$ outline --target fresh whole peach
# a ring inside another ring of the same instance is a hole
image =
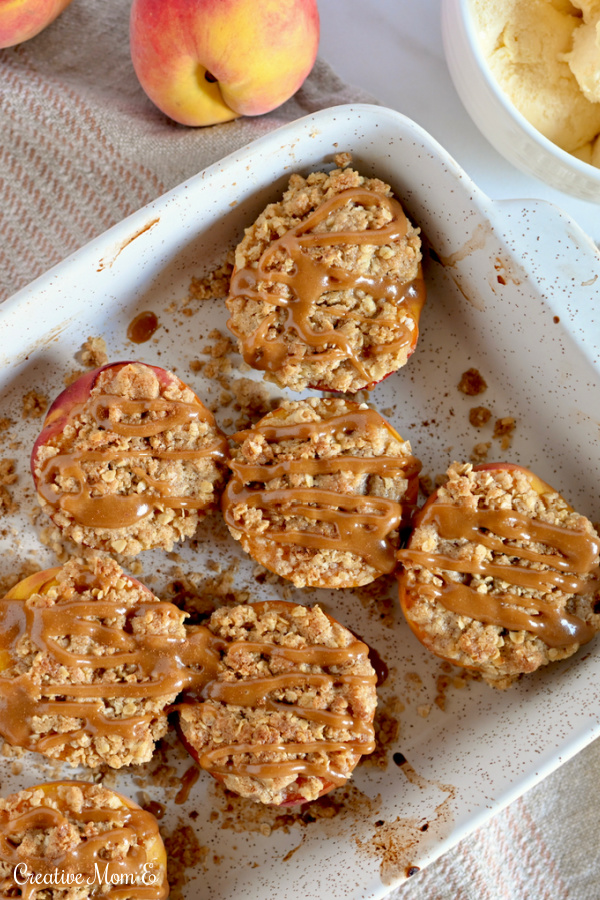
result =
[[[191,126],[203,126],[228,121],[242,115],[261,115],[278,107],[297,91],[311,70],[317,54],[319,35],[319,20],[316,0],[174,0],[133,0],[130,22],[130,45],[133,64],[142,88],[157,107],[176,122]]]
[[[10,47],[28,40],[46,28],[69,4],[72,0],[0,0],[0,48]]]

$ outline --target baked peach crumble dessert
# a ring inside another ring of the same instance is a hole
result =
[[[425,646],[450,662],[477,670],[486,682],[501,689],[509,686],[519,677],[553,661],[569,657],[600,630],[600,539],[590,521],[575,511],[557,492],[526,468],[502,463],[476,466],[454,463],[448,471],[448,481],[431,496],[417,516],[406,549],[400,550],[400,601],[409,625]]]
[[[417,497],[420,463],[413,457],[410,447],[376,411],[362,404],[340,398],[314,399],[286,402],[260,420],[253,428],[233,436],[236,443],[230,464],[232,475],[223,496],[223,515],[232,534],[252,557],[268,569],[300,586],[343,588],[365,585],[384,573],[394,572],[400,531],[407,508],[411,511]]]
[[[218,506],[227,455],[227,443],[210,413],[190,388],[171,372],[147,364],[122,362],[106,365],[76,379],[52,404],[32,453],[31,467],[41,507],[71,542],[131,557],[148,548],[172,549],[174,543],[193,536],[202,517]]]
[[[284,601],[266,601],[217,610],[205,626],[197,626],[197,636],[202,638],[204,670],[195,695],[178,703],[180,730],[184,743],[199,764],[233,792],[267,804],[290,805],[311,801],[347,781],[362,755],[371,753],[375,747],[373,722],[376,706],[376,674],[369,659],[369,647],[316,606],[312,608]]]
[[[0,799],[0,873],[3,897],[25,897],[31,900],[87,900],[91,898],[117,897],[121,900],[163,900],[168,897],[167,857],[155,818],[131,800],[102,786],[85,782],[68,781],[42,784]]]
[[[294,173],[280,201],[269,204],[245,234],[235,253],[235,263],[227,304],[231,314],[228,325],[247,364],[264,372],[267,379],[298,392],[308,387],[349,393],[370,387],[406,364],[417,343],[419,318],[425,299],[419,230],[411,224],[389,186],[378,178],[363,176],[351,168],[337,168],[330,172],[316,172],[305,177]]]
[[[171,604],[159,601],[144,585],[124,573],[114,560],[98,558],[88,562],[73,559],[63,566],[37,573],[16,584],[0,602],[0,735],[10,744],[76,765],[96,767],[103,763],[115,768],[149,761],[156,743],[167,731],[167,709],[181,690],[182,674],[174,652],[185,640],[184,614]]]

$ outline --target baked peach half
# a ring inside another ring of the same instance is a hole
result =
[[[413,455],[410,446],[376,410],[348,399],[313,399],[285,402],[249,429],[232,437],[235,443],[230,464],[232,476],[223,495],[222,508],[231,534],[258,563],[300,587],[347,588],[366,584],[385,574],[394,573],[401,532],[417,500],[420,463]]]
[[[11,588],[5,596],[5,599],[10,599],[23,600],[35,593],[44,594],[56,583],[56,577],[62,568],[58,566],[49,569],[36,572],[28,576],[20,581]]]
[[[248,229],[236,250],[229,295],[226,302],[231,314],[227,325],[236,338],[245,362],[265,373],[265,379],[299,392],[313,385],[322,390],[351,393],[371,387],[406,364],[417,343],[420,317],[426,297],[419,229],[412,224],[389,186],[379,179],[367,177],[347,166],[328,172],[314,172],[305,177],[293,175],[281,199],[269,205]]]
[[[168,896],[167,857],[156,819],[132,800],[100,785],[77,781],[62,781],[38,785],[0,799],[0,862],[3,868],[3,888],[5,896],[35,896],[43,885],[43,896],[49,900],[60,900],[66,896],[77,896],[78,900],[102,896],[118,896],[122,900],[162,900]]]
[[[304,804],[347,782],[361,757],[375,749],[373,721],[376,707],[376,674],[369,658],[369,647],[317,606],[307,607],[284,601],[265,601],[217,610],[205,626],[195,626],[204,650],[199,658],[204,676],[196,691],[177,702],[181,740],[196,761],[228,789],[244,797],[278,806]]]
[[[10,744],[76,765],[94,768],[102,764],[115,768],[149,761],[158,740],[166,734],[168,709],[177,697],[187,676],[178,652],[186,643],[185,614],[173,605],[160,601],[147,587],[125,573],[113,559],[98,557],[87,561],[72,559],[64,565],[33,574],[14,586],[0,602],[0,695],[2,699],[0,735]]]
[[[192,390],[174,374],[159,367],[136,362],[110,363],[80,377],[62,392],[53,403],[31,454],[31,468],[40,504],[65,537],[76,544],[130,556],[151,548],[171,549],[175,543],[193,535],[201,518],[218,506],[224,478],[227,444],[213,417]]]
[[[266,805],[275,805],[282,808],[302,805],[308,803],[306,792],[311,790],[310,782],[306,776],[298,775],[293,785],[289,786],[285,792],[285,799],[278,803],[265,800]],[[182,727],[178,726],[179,737],[186,750],[195,761],[200,764],[201,755],[194,746],[186,737]],[[334,782],[321,778],[320,787],[316,795],[311,799],[316,799],[327,794],[337,786]],[[226,775],[213,772],[209,772],[220,785],[227,789],[228,783]]]
[[[400,603],[407,621],[417,638],[431,651],[449,662],[476,670],[492,687],[509,687],[517,678],[546,664],[572,655],[600,629],[600,590],[599,567],[600,540],[591,522],[572,508],[556,490],[528,469],[514,464],[494,463],[477,466],[455,463],[448,469],[448,481],[433,494],[416,516],[406,547],[398,552]]]

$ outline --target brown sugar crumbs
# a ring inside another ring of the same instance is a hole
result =
[[[277,398],[271,396],[268,389],[261,383],[247,378],[240,378],[232,381],[231,388],[234,394],[233,401],[233,409],[240,414],[235,424],[238,429],[245,427],[263,417],[277,407],[281,401]]]
[[[167,853],[170,891],[170,900],[182,900],[183,896],[182,890],[189,880],[186,870],[204,864],[209,851],[207,847],[200,845],[193,828],[189,825],[180,822],[173,832],[164,836],[164,842]]]
[[[478,406],[472,408],[469,412],[469,421],[471,425],[477,428],[483,427],[491,419],[491,411],[486,407],[482,406]]]
[[[425,497],[429,497],[434,491],[433,480],[429,474],[424,474],[419,477],[419,487],[421,491]]]
[[[233,365],[229,355],[235,349],[232,341],[217,329],[213,329],[208,336],[212,343],[202,348],[202,354],[209,356],[208,360],[195,359],[190,361],[190,369],[195,373],[201,372],[207,378],[214,379],[224,388],[228,388],[228,378],[233,370]]]
[[[224,790],[215,788],[214,795],[211,799],[212,805],[211,819],[219,829],[239,833],[259,833],[268,836],[277,830],[288,834],[292,827],[307,828],[318,820],[331,820],[349,813],[358,813],[362,815],[374,815],[374,801],[353,784],[349,783],[313,801],[309,805],[287,807],[263,806]]]
[[[14,421],[7,417],[0,417],[0,443],[10,436],[8,433]]]
[[[222,390],[217,400],[210,405],[214,413],[230,408],[240,415],[235,418],[231,416],[223,421],[223,428],[234,427],[238,430],[247,427],[271,411],[279,405],[280,399],[271,396],[269,389],[262,383],[245,377],[232,378],[233,364],[229,355],[236,352],[235,344],[229,336],[225,335],[218,329],[214,329],[207,335],[211,342],[202,348],[202,354],[210,358],[206,360],[192,359],[189,364],[191,371],[196,374],[201,372],[205,377],[213,379],[221,386]]]
[[[210,299],[224,299],[228,294],[231,275],[233,268],[233,250],[231,250],[222,264],[201,278],[192,277],[189,287],[187,305],[192,301],[202,301]]]
[[[515,418],[511,416],[506,416],[496,420],[494,427],[493,437],[501,440],[501,447],[504,451],[511,446],[513,434],[516,426]]]
[[[23,396],[22,407],[22,412],[23,418],[40,418],[46,411],[48,404],[48,400],[46,396],[40,393],[35,390],[31,390]]]
[[[176,566],[173,571],[173,578],[166,586],[161,598],[177,606],[189,615],[188,623],[196,624],[208,618],[216,609],[228,605],[239,604],[249,601],[249,591],[235,588],[235,565],[209,578],[205,573],[184,571]]]
[[[166,835],[164,841],[168,856],[170,860],[177,863],[185,868],[193,867],[202,863],[207,855],[208,849],[200,844],[192,827],[186,824],[180,823],[170,835]],[[179,867],[174,866],[169,868],[170,873]]]
[[[0,515],[10,514],[16,512],[18,508],[18,504],[13,499],[11,494],[8,489],[8,486],[13,484],[18,480],[18,476],[16,472],[16,461],[13,459],[0,459]]]
[[[230,337],[225,335],[218,329],[213,329],[208,336],[213,343],[206,346],[202,349],[202,353],[210,356],[214,359],[222,358],[235,350],[235,346],[233,341]]]
[[[376,739],[376,749],[371,755],[364,758],[362,764],[385,769],[388,764],[388,757],[391,749],[397,742],[400,732],[400,714],[402,706],[398,697],[392,696],[386,700],[383,704],[379,704],[375,717],[374,723]]]
[[[349,151],[345,151],[334,154],[334,163],[338,168],[342,169],[348,166],[352,163],[352,155]]]
[[[13,484],[17,481],[18,477],[16,473],[16,461],[13,459],[0,459],[0,485],[9,485]]]
[[[480,675],[467,669],[461,670],[452,666],[448,662],[443,662],[441,666],[441,671],[436,680],[436,684],[437,692],[433,702],[443,711],[446,711],[447,695],[450,688],[460,690],[466,687],[467,683],[472,680],[480,680]]]
[[[18,504],[13,500],[12,496],[8,490],[4,485],[0,485],[0,516],[10,514],[16,512],[18,509]]]
[[[419,477],[419,487],[421,492],[425,497],[429,497],[433,493],[446,482],[447,478],[446,473],[438,473],[432,478],[430,474],[425,474]]]
[[[105,341],[102,337],[96,337],[90,336],[84,343],[78,356],[82,364],[89,368],[96,368],[104,365],[108,363],[108,358],[107,349]]]
[[[484,379],[476,368],[470,368],[463,373],[458,384],[458,389],[465,394],[469,396],[474,396],[483,393],[487,388],[487,384]]]
[[[470,456],[470,461],[474,464],[478,464],[483,462],[487,459],[489,451],[491,447],[491,442],[480,442],[474,446]]]

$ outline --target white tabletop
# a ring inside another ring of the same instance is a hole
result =
[[[444,57],[440,19],[441,0],[320,0],[321,28],[320,54],[335,70],[343,80],[369,91],[379,102],[408,116],[424,128],[445,147],[480,188],[491,198],[536,198],[550,201],[568,213],[596,242],[600,244],[600,206],[562,193],[521,172],[501,157],[477,129],[463,107],[451,80]]]

